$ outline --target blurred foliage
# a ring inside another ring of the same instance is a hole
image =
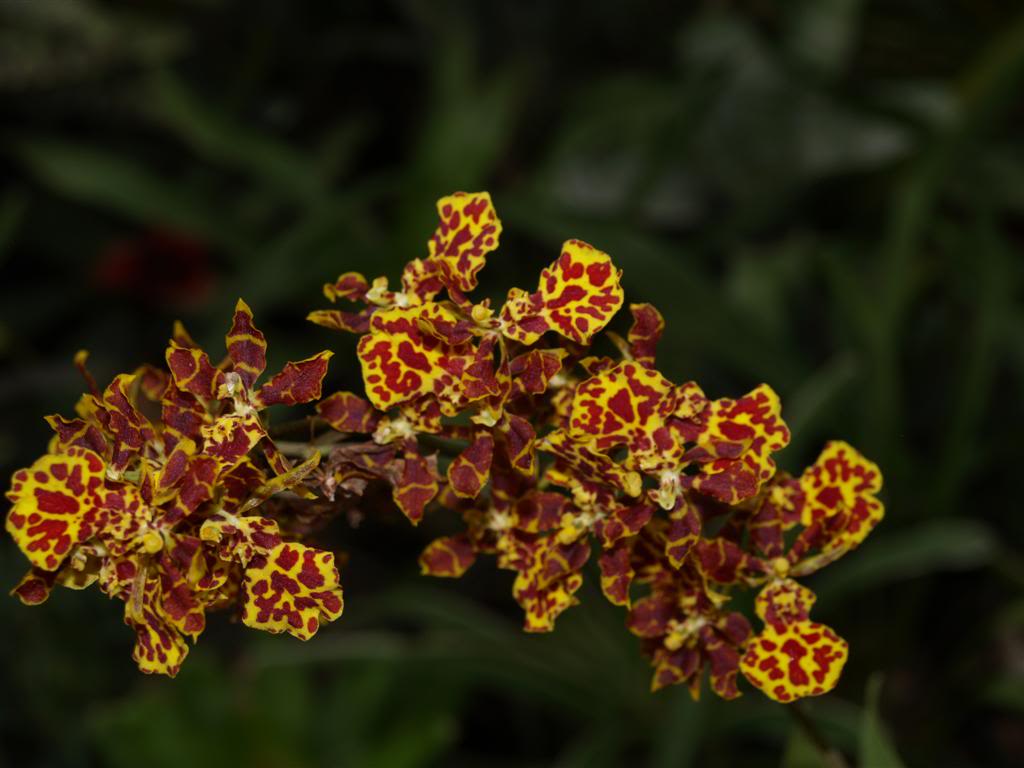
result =
[[[822,617],[851,641],[852,657],[838,692],[804,708],[834,745],[862,766],[1024,765],[1024,524],[1019,497],[1024,378],[1024,14],[1013,0],[893,1],[834,0],[587,3],[370,2],[0,0],[0,462],[7,471],[31,461],[48,439],[42,414],[70,409],[81,386],[69,364],[74,350],[90,346],[101,378],[160,357],[173,318],[181,317],[206,344],[222,334],[234,298],[245,295],[269,337],[272,365],[329,346],[338,350],[332,385],[358,387],[351,342],[302,323],[325,281],[348,269],[391,275],[425,248],[436,198],[458,188],[489,188],[505,224],[502,250],[485,272],[484,290],[529,284],[567,236],[593,241],[624,267],[628,295],[660,306],[669,326],[659,358],[674,379],[697,378],[712,395],[736,394],[764,379],[780,390],[795,437],[781,464],[796,470],[832,435],[849,439],[885,470],[888,518],[864,547],[819,578]],[[346,617],[309,644],[257,636],[217,620],[176,682],[142,679],[127,658],[129,635],[101,595],[62,593],[35,611],[2,602],[0,764],[23,766],[163,765],[346,766],[810,766],[822,759],[781,708],[750,694],[735,703],[690,702],[684,690],[647,695],[647,670],[618,613],[591,591],[550,638],[520,635],[504,576],[479,565],[462,584],[427,584],[416,576],[417,547],[451,522],[438,514],[418,531],[372,519],[355,531],[336,525],[337,546],[349,551]],[[12,585],[25,565],[9,541],[0,547],[1,581]]]

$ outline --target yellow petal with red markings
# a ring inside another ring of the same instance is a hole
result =
[[[472,543],[466,534],[438,538],[431,542],[420,555],[419,562],[422,574],[438,577],[457,578],[462,576],[475,560],[476,555]]]
[[[613,461],[607,454],[600,452],[591,441],[574,440],[565,430],[555,430],[537,442],[537,448],[553,454],[573,471],[566,471],[556,467],[549,469],[548,474],[551,481],[571,489],[578,481],[577,475],[586,480],[595,480],[607,483],[621,489],[631,496],[638,496],[642,489],[642,479],[639,473],[627,469]]]
[[[365,308],[357,312],[350,312],[339,310],[315,310],[308,313],[306,319],[315,324],[333,330],[346,331],[352,333],[364,333],[368,330],[370,317],[373,313],[373,308]]]
[[[653,305],[646,303],[632,304],[628,307],[634,320],[627,335],[630,353],[635,361],[647,367],[653,367],[655,362],[656,346],[664,331],[665,323],[662,315]]]
[[[156,608],[149,603],[145,603],[140,607],[134,607],[130,599],[125,606],[125,622],[136,632],[136,641],[132,654],[133,660],[137,663],[139,670],[146,674],[162,674],[173,678],[178,672],[189,650],[185,639],[169,622],[160,616]]]
[[[216,546],[221,559],[227,561],[235,560],[247,567],[256,556],[266,556],[282,542],[278,524],[274,519],[264,517],[223,514],[205,521],[200,530],[200,537],[203,541]]]
[[[412,445],[408,445],[392,476],[392,497],[396,505],[413,525],[417,525],[422,518],[425,508],[438,492],[439,487],[436,456],[423,457],[416,449],[414,441]]]
[[[244,573],[244,601],[242,615],[243,622],[250,627],[274,633],[286,632],[304,641],[315,635],[321,623],[333,621],[341,615],[343,608],[343,594],[333,554],[296,543],[281,542],[266,555],[255,558]]]
[[[561,256],[542,272],[537,291],[531,294],[519,289],[512,289],[501,312],[502,330],[509,337],[526,344],[533,344],[547,331],[554,331],[578,343],[589,344],[594,335],[605,327],[622,305],[624,295],[620,284],[621,270],[616,269],[607,254],[580,240],[570,240],[563,243]]]
[[[380,413],[374,409],[371,403],[351,392],[341,391],[333,394],[316,404],[317,413],[334,429],[340,432],[366,434],[371,434],[376,429],[381,417]]]
[[[165,358],[176,387],[204,400],[215,399],[224,374],[213,366],[206,353],[196,347],[185,347],[172,340],[166,351]]]
[[[579,571],[590,556],[590,542],[580,541],[565,545],[558,543],[555,537],[544,537],[523,543],[516,566],[517,574],[513,587],[513,595],[524,611],[524,630],[528,632],[549,632],[553,630],[556,618],[565,610],[578,602],[573,594],[582,586],[583,578]]]
[[[488,192],[471,193],[458,192],[438,200],[437,208],[440,219],[438,227],[428,243],[429,256],[439,264],[441,278],[445,284],[459,291],[466,292],[473,290],[477,284],[477,275],[486,263],[486,255],[498,247],[502,227]]]
[[[22,578],[14,588],[10,591],[10,595],[18,598],[23,605],[37,605],[46,601],[56,582],[58,571],[47,571],[33,567]]]
[[[266,435],[259,418],[255,415],[227,414],[216,419],[213,423],[205,425],[200,430],[203,441],[203,453],[216,460],[221,473],[230,469],[242,462],[249,453]]]
[[[247,389],[251,389],[257,379],[266,368],[266,352],[267,346],[265,336],[254,324],[253,313],[247,304],[240,297],[236,304],[232,325],[226,336],[226,347],[232,363],[232,370],[239,375]]]
[[[817,598],[813,591],[791,579],[776,579],[763,588],[755,600],[755,612],[767,624],[783,625],[807,620],[811,609]]]
[[[263,385],[253,397],[253,405],[259,410],[272,405],[292,405],[308,403],[320,399],[322,392],[322,383],[327,371],[329,361],[334,352],[324,351],[307,359],[296,362],[288,362],[282,370]]]
[[[365,299],[366,293],[370,290],[370,285],[364,276],[357,272],[348,272],[343,274],[333,283],[328,283],[323,286],[324,296],[333,303],[340,299],[351,301],[360,301]]]
[[[405,265],[401,278],[403,299],[410,304],[419,304],[433,299],[444,287],[442,279],[442,268],[439,261],[432,259],[423,260],[414,258]]]
[[[98,495],[103,485],[105,470],[102,460],[94,452],[79,448],[68,448],[64,454],[42,456],[31,467],[15,472],[7,498],[14,503],[7,517],[6,528],[24,554],[35,567],[50,571],[56,570],[74,546],[97,534],[99,521],[97,516],[100,499]]]
[[[462,403],[460,379],[463,371],[473,362],[474,350],[470,344],[451,346],[421,330],[420,321],[424,319],[436,320],[452,314],[440,304],[429,302],[420,306],[383,310],[375,313],[370,324],[370,333],[360,339],[358,350],[367,396],[377,408],[384,410],[428,394],[436,396],[441,403],[455,406]]]
[[[882,486],[882,476],[878,466],[864,457],[850,445],[841,441],[833,441],[828,443],[813,465],[799,477],[799,487],[803,493],[802,524],[808,526],[822,520],[828,530],[837,529],[837,534],[829,544],[830,549],[842,547],[850,550],[860,544],[867,535],[884,517],[884,507],[876,497]],[[840,517],[840,525],[829,519]]]
[[[599,559],[600,578],[602,594],[614,605],[630,608],[630,586],[635,575],[630,559],[630,552],[628,546],[620,545],[602,554]]]
[[[488,480],[494,451],[494,437],[490,434],[482,431],[469,446],[453,459],[447,470],[448,482],[455,494],[462,498],[472,499],[477,497]]]
[[[643,470],[677,466],[683,453],[682,444],[665,424],[676,408],[674,385],[657,371],[633,362],[625,362],[586,380],[577,387],[573,400],[568,432],[576,439],[591,439],[601,451],[623,445],[629,449],[631,465]]]
[[[837,683],[848,656],[848,644],[827,626],[813,621],[800,621],[784,625],[768,624],[762,632],[749,643],[741,660],[741,670],[748,680],[772,699],[785,703],[809,696],[821,695],[833,689]]]
[[[776,466],[771,454],[788,445],[791,433],[781,417],[781,401],[772,388],[763,384],[741,398],[735,399],[724,398],[712,401],[695,416],[693,422],[681,422],[681,432],[688,440],[696,443],[696,447],[687,452],[685,460],[699,464],[699,473],[683,479],[684,485],[732,505],[756,495],[762,485],[774,475]]]

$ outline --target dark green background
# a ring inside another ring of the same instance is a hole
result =
[[[860,550],[809,581],[821,597],[815,614],[851,641],[851,662],[837,691],[805,707],[854,763],[895,766],[885,733],[908,766],[1024,765],[1024,520],[1020,498],[1024,417],[1024,14],[1015,0],[737,0],[733,2],[363,2],[0,0],[0,462],[8,472],[44,451],[49,411],[69,412],[82,386],[69,363],[75,349],[89,347],[100,379],[160,358],[173,318],[182,318],[201,341],[217,349],[235,298],[245,296],[269,338],[272,365],[333,347],[331,389],[359,386],[352,341],[304,323],[323,282],[350,268],[396,278],[402,262],[424,254],[437,198],[457,189],[490,189],[506,230],[485,272],[481,295],[530,286],[567,237],[586,239],[614,256],[631,300],[655,302],[669,323],[658,361],[674,380],[698,379],[712,396],[735,395],[767,380],[780,392],[795,437],[780,464],[798,471],[829,437],[844,437],[883,466],[887,519]],[[132,639],[116,606],[97,592],[61,593],[36,610],[0,601],[0,763],[13,766],[652,766],[820,765],[784,710],[751,691],[737,702],[690,702],[682,689],[648,695],[648,672],[617,612],[589,586],[552,637],[522,636],[507,574],[481,563],[460,584],[419,579],[414,554],[452,519],[438,513],[416,531],[389,512],[353,531],[338,520],[331,541],[348,552],[345,617],[309,643],[262,636],[217,616],[175,681],[142,678],[128,658]],[[13,585],[26,564],[9,540],[0,546],[1,581]]]

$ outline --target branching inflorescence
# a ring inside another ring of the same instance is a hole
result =
[[[45,455],[12,477],[7,528],[33,567],[12,592],[28,605],[42,603],[56,584],[78,590],[93,584],[124,603],[124,620],[137,633],[133,656],[141,671],[175,675],[211,611],[231,608],[246,626],[307,639],[342,614],[342,591],[333,553],[309,546],[322,521],[376,484],[387,484],[395,504],[414,526],[428,508],[458,513],[464,529],[429,543],[419,559],[423,574],[458,578],[483,554],[514,574],[512,590],[530,632],[550,632],[582,584],[584,566],[596,548],[601,590],[610,602],[627,610],[626,627],[640,638],[654,669],[652,689],[683,682],[697,698],[706,665],[712,690],[726,699],[738,696],[738,672],[773,699],[786,702],[832,690],[847,658],[847,644],[832,629],[809,618],[815,595],[798,581],[857,547],[883,516],[880,470],[845,442],[832,442],[798,478],[777,469],[772,456],[790,440],[777,394],[765,384],[738,398],[709,399],[694,381],[676,385],[656,370],[655,350],[665,324],[653,305],[633,303],[627,338],[605,331],[613,357],[592,353],[591,344],[623,306],[621,274],[608,255],[579,240],[568,240],[533,292],[513,288],[499,310],[469,297],[502,229],[488,194],[457,193],[438,201],[440,221],[426,256],[405,266],[399,290],[350,272],[324,287],[327,299],[344,307],[314,311],[308,318],[319,325],[356,334],[366,397],[342,391],[320,399],[330,351],[290,364],[258,387],[266,362],[266,343],[244,301],[236,306],[224,360],[215,366],[179,324],[166,352],[166,369],[145,366],[99,390],[80,355],[75,360],[89,385],[72,418],[47,417],[55,434]],[[274,443],[264,408],[316,402],[308,444]],[[759,633],[728,604],[737,590],[755,588]],[[450,448],[451,458],[439,462],[437,447]]]

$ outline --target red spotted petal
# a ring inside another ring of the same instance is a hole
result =
[[[803,504],[801,508],[802,524],[807,527],[819,521],[831,535],[825,549],[847,551],[858,546],[884,517],[884,507],[876,497],[882,486],[882,477],[878,466],[865,458],[850,445],[841,441],[833,441],[828,443],[816,462],[801,475],[799,483]]]
[[[778,579],[771,582],[761,590],[755,601],[755,609],[759,617],[767,624],[782,625],[808,620],[811,608],[816,600],[816,595],[809,589],[791,579]]]
[[[356,312],[350,312],[338,310],[315,310],[308,313],[307,320],[317,325],[331,329],[359,334],[365,333],[369,328],[370,320],[375,308],[365,308]]]
[[[166,361],[177,388],[204,400],[214,400],[223,378],[223,373],[217,370],[211,363],[205,352],[195,347],[184,347],[172,340],[166,352]]]
[[[366,434],[373,433],[377,428],[381,415],[368,401],[350,392],[341,392],[335,393],[316,404],[317,413],[334,429],[340,432]]]
[[[462,576],[475,560],[476,554],[472,543],[465,533],[457,535],[439,538],[431,542],[424,550],[418,559],[423,574],[438,577],[458,578]]]
[[[630,304],[629,310],[633,317],[633,323],[630,328],[627,338],[633,360],[647,367],[654,367],[656,352],[656,346],[664,331],[665,323],[661,314],[652,304]]]
[[[244,600],[242,608],[242,620],[247,626],[273,633],[286,632],[302,640],[310,639],[317,631],[321,623],[336,620],[343,612],[343,594],[333,554],[296,543],[278,543],[268,554],[255,557],[244,573]]]
[[[802,495],[799,489],[799,484],[786,473],[779,472],[765,489],[763,498],[746,524],[752,542],[760,554],[770,558],[782,556],[785,550],[784,533],[793,527],[800,518],[800,508],[803,504]]]
[[[64,454],[42,456],[31,467],[15,472],[7,497],[13,504],[7,518],[6,529],[33,566],[49,571],[56,570],[69,554],[73,546],[96,535],[101,521],[98,517],[101,500],[99,494],[104,481],[105,468],[98,454],[80,448],[68,448]]]
[[[622,490],[631,496],[638,496],[642,489],[641,477],[637,472],[628,470],[613,461],[607,454],[600,452],[593,443],[574,440],[565,430],[556,430],[538,441],[537,448],[553,454],[566,464],[572,471],[568,473],[555,469],[549,470],[549,476],[552,480],[565,487],[572,487],[578,483],[577,476],[587,479],[606,483]]]
[[[552,530],[560,526],[562,518],[569,510],[571,506],[570,500],[562,494],[545,491],[531,491],[518,499],[515,505],[516,521],[516,529],[526,532],[534,533]]]
[[[265,438],[266,434],[258,418],[254,415],[228,414],[201,428],[203,443],[203,453],[216,460],[221,472],[226,471],[240,463],[259,442]]]
[[[710,671],[709,677],[712,690],[723,699],[729,700],[737,698],[740,694],[737,684],[740,662],[740,653],[735,645],[710,626],[704,626],[701,631],[701,640],[702,650],[709,663]]]
[[[651,683],[651,691],[655,692],[667,686],[686,683],[694,700],[699,698],[701,678],[700,673],[702,660],[700,651],[696,647],[685,646],[675,650],[671,650],[660,647],[656,649],[654,656],[654,673]]]
[[[501,312],[503,332],[509,337],[526,344],[533,344],[547,331],[552,330],[578,343],[589,344],[594,335],[605,327],[623,303],[623,291],[620,285],[621,270],[616,270],[608,255],[581,241],[569,240],[563,244],[561,256],[542,272],[538,290],[531,295],[520,289],[512,289]]]
[[[136,642],[131,656],[138,666],[139,670],[146,674],[162,674],[174,678],[188,653],[188,645],[180,633],[151,606],[147,604],[134,611],[130,601],[125,608],[125,623],[132,627],[136,634]]]
[[[265,383],[253,397],[253,403],[256,408],[260,409],[274,405],[293,405],[311,402],[321,397],[323,380],[327,372],[329,359],[333,356],[333,352],[325,351],[301,361],[287,363],[282,371]]]
[[[675,508],[669,515],[670,524],[666,532],[665,554],[674,568],[679,568],[687,558],[700,537],[702,526],[701,516],[697,507],[688,500],[685,496],[681,496]],[[721,552],[715,550],[717,564],[717,557]],[[715,572],[720,573],[719,568],[714,568]]]
[[[648,504],[642,503],[629,506],[619,507],[610,512],[607,516],[598,520],[594,526],[594,532],[604,548],[608,548],[624,538],[636,535],[647,523],[655,512],[655,506]]]
[[[378,311],[372,318],[370,333],[360,339],[358,349],[367,395],[374,406],[382,410],[418,399],[426,395],[434,395],[442,406],[453,415],[468,402],[462,381],[464,373],[473,363],[477,353],[470,343],[453,347],[421,330],[421,318],[450,314],[450,310],[439,304],[429,303],[419,306]],[[480,392],[482,398],[488,392]]]
[[[745,677],[770,698],[785,703],[809,696],[821,695],[833,689],[837,683],[848,656],[848,644],[826,625],[809,621],[800,621],[784,625],[767,624],[763,631],[750,642],[741,661],[741,668]]]
[[[510,363],[510,373],[513,383],[513,396],[540,395],[547,391],[550,382],[561,370],[567,351],[563,349],[551,349],[547,350],[533,349],[512,359]]]
[[[535,471],[536,463],[536,434],[533,427],[528,420],[522,417],[510,414],[505,414],[501,432],[506,448],[509,463],[514,470],[527,477],[532,477]]]
[[[250,495],[260,486],[266,482],[266,474],[248,458],[244,458],[239,464],[220,476],[219,483],[223,491],[221,501],[223,509],[228,512],[235,512]]]
[[[243,300],[239,299],[236,305],[232,325],[226,337],[226,346],[233,365],[233,371],[239,375],[247,389],[252,389],[255,382],[266,368],[266,352],[267,346],[265,336],[254,325],[252,311]]]
[[[712,539],[699,539],[696,544],[695,551],[702,572],[709,578],[721,584],[734,584],[747,574],[760,575],[760,568],[757,560],[742,550],[736,543],[720,537]]]
[[[101,456],[105,456],[108,452],[109,446],[106,439],[100,429],[82,419],[66,419],[59,415],[46,416],[46,420],[56,434],[56,447],[61,453],[71,447],[83,448],[94,452]]]
[[[622,606],[629,607],[630,603],[629,589],[635,574],[631,565],[629,547],[621,545],[601,554],[599,561],[601,576],[601,588],[603,593],[612,604]]]
[[[627,621],[627,628],[635,635],[642,638],[659,638],[669,634],[669,621],[673,619],[678,609],[673,593],[655,592],[637,601],[632,606]]]
[[[18,598],[23,605],[37,605],[46,601],[57,579],[57,572],[33,567],[9,593]]]
[[[355,272],[343,273],[334,283],[324,284],[323,291],[326,298],[333,303],[340,299],[355,302],[364,300],[370,287],[366,279],[362,274]]]
[[[200,530],[201,540],[215,546],[221,559],[227,561],[236,561],[247,567],[256,556],[267,556],[282,543],[278,523],[272,519],[264,517],[225,514],[205,520]]]
[[[144,364],[137,368],[133,375],[141,393],[150,401],[157,403],[161,401],[163,394],[170,382],[170,375],[165,371],[152,365]]]
[[[688,440],[695,442],[697,446],[687,452],[685,459],[700,466],[697,474],[683,478],[684,486],[690,487],[728,504],[733,504],[756,495],[759,490],[775,473],[775,463],[770,454],[783,448],[789,443],[790,433],[781,416],[781,405],[777,395],[768,385],[762,385],[738,400],[724,398],[713,401],[696,417],[694,423],[683,428]]]
[[[440,262],[433,259],[413,259],[404,267],[401,279],[403,293],[411,303],[421,303],[432,300],[444,287]]]
[[[446,285],[463,292],[473,291],[477,284],[477,275],[485,264],[487,254],[497,248],[502,228],[489,194],[485,192],[475,193],[458,192],[437,201],[437,208],[440,219],[438,227],[428,244],[431,259],[438,264],[440,275]]]
[[[210,422],[211,418],[206,409],[193,393],[180,389],[176,386],[170,386],[165,391],[161,402],[162,410],[161,418],[165,428],[163,435],[166,449],[173,449],[175,442],[182,439],[200,440],[202,428]]]
[[[588,379],[578,386],[573,400],[569,426],[570,435],[578,439],[592,439],[600,450],[606,450],[622,445],[629,449],[631,464],[643,470],[677,466],[682,455],[682,444],[666,423],[676,408],[675,387],[657,371],[646,368],[635,362],[623,362],[614,368]]]
[[[103,393],[103,409],[106,414],[106,429],[113,439],[113,450],[110,465],[117,471],[125,470],[130,462],[142,449],[145,444],[155,438],[155,434],[151,426],[134,405],[130,392],[134,379],[132,375],[123,374],[117,376]]]
[[[406,517],[415,525],[421,520],[426,506],[436,495],[439,488],[435,457],[427,458],[412,450],[407,450],[404,457],[399,463],[400,468],[394,478],[393,483],[392,495],[396,504]]]
[[[528,556],[520,563],[513,587],[513,595],[525,612],[524,629],[529,632],[548,632],[553,630],[556,618],[566,609],[577,602],[573,595],[582,584],[583,579],[579,571],[591,554],[589,544],[582,540],[569,545],[557,544],[552,536],[533,541],[533,546],[527,548]]]
[[[448,468],[447,475],[449,484],[454,492],[462,498],[476,498],[488,480],[494,451],[494,438],[488,433],[484,432],[479,434],[469,446],[452,461]]]

